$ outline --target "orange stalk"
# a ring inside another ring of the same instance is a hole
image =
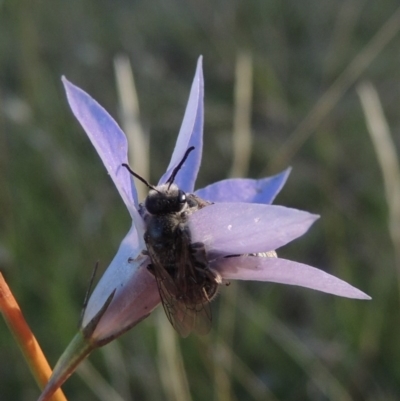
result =
[[[3,276],[0,271],[0,310],[10,330],[17,341],[35,379],[41,389],[43,389],[51,376],[52,371],[37,341],[24,318],[20,309],[14,297]],[[58,389],[52,397],[50,401],[67,401],[61,389]]]

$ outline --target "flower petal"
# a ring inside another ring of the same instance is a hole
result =
[[[135,186],[128,171],[120,164],[124,163],[128,163],[127,155],[128,147],[126,136],[112,117],[92,98],[82,90],[71,83],[64,76],[62,79],[67,95],[68,101],[73,112],[85,131],[97,151],[129,211],[137,204],[137,194]]]
[[[211,259],[220,255],[232,255],[264,252],[274,250],[282,246],[305,233],[318,216],[302,211],[278,206],[242,203],[217,203],[206,207],[194,213],[190,216],[188,224],[190,229],[192,242],[199,242],[204,243]]]
[[[290,167],[279,174],[274,176],[261,179],[228,179],[220,181],[198,190],[194,192],[199,197],[212,202],[242,202],[251,203],[270,204],[283,187],[290,173],[291,169]]]
[[[112,293],[115,292],[110,303],[104,312],[90,337],[93,343],[104,342],[117,336],[149,315],[152,310],[159,304],[160,299],[156,281],[147,268],[149,261],[148,257],[143,255],[138,243],[137,229],[133,226],[122,242],[115,257],[103,275],[90,298],[82,320],[82,329],[84,330],[98,314],[106,303]]]
[[[195,75],[184,117],[174,151],[170,162],[166,172],[159,181],[159,185],[165,183],[170,176],[173,170],[179,163],[182,159],[186,151],[191,146],[196,147],[183,165],[174,182],[185,192],[193,192],[195,182],[200,165],[202,153],[203,141],[203,128],[204,108],[203,104],[204,92],[204,83],[202,67],[202,57],[199,57]]]
[[[278,258],[271,258],[251,256],[238,256],[218,259],[211,264],[222,276],[225,280],[246,280],[267,281],[284,284],[294,285],[308,288],[348,298],[367,299],[372,299],[368,295],[357,289],[344,281],[316,268],[300,263]]]

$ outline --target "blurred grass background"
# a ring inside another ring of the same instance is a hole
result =
[[[115,390],[123,400],[171,400],[178,399],[207,400],[400,400],[399,261],[400,244],[396,236],[396,197],[391,189],[399,175],[395,162],[384,168],[385,152],[378,158],[380,140],[371,141],[364,109],[379,113],[378,102],[367,103],[372,92],[380,102],[393,142],[388,145],[394,155],[399,146],[400,112],[400,10],[396,0],[303,1],[158,1],[54,1],[2,0],[0,8],[0,268],[19,301],[25,316],[53,365],[77,330],[80,310],[92,268],[98,259],[105,270],[130,224],[129,216],[102,164],[68,107],[60,79],[63,74],[88,92],[122,123],[114,67],[115,56],[123,54],[130,59],[140,105],[140,121],[149,141],[150,181],[156,183],[168,164],[182,118],[198,55],[204,55],[205,95],[205,150],[197,188],[227,177],[234,171],[234,131],[251,131],[250,159],[244,162],[248,177],[271,176],[291,164],[294,170],[276,203],[314,212],[323,216],[307,235],[279,251],[280,256],[317,266],[352,283],[373,297],[371,302],[347,300],[303,289],[266,283],[243,283],[223,289],[213,308],[214,320],[212,333],[204,339],[193,335],[186,339],[166,338],[169,330],[156,313],[113,343],[93,353],[88,362],[63,386],[69,400],[118,400]],[[0,321],[0,400],[35,400],[40,393],[6,325]],[[234,98],[241,78],[252,81],[251,92]],[[236,120],[244,106],[251,113]],[[394,179],[384,181],[381,168]]]

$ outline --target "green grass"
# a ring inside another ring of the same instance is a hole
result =
[[[168,163],[181,122],[198,55],[204,55],[205,95],[205,151],[197,187],[228,177],[232,169],[235,70],[237,57],[243,50],[252,56],[253,86],[251,113],[252,149],[247,176],[263,177],[291,164],[293,172],[276,203],[319,213],[322,217],[305,237],[279,251],[280,255],[321,268],[348,281],[374,297],[372,302],[346,300],[307,290],[262,283],[244,283],[222,289],[220,298],[213,305],[213,332],[205,338],[193,336],[179,341],[172,364],[182,359],[185,369],[162,374],[171,357],[162,350],[164,327],[156,313],[109,346],[89,357],[92,367],[70,378],[63,389],[70,400],[108,400],[103,385],[112,386],[125,400],[171,400],[187,378],[192,400],[393,400],[400,399],[398,245],[394,246],[388,224],[395,223],[374,145],[371,140],[357,89],[362,81],[371,81],[377,92],[398,154],[399,143],[399,75],[400,19],[396,2],[240,1],[232,2],[140,1],[134,2],[44,1],[33,3],[21,0],[0,2],[0,268],[20,303],[23,311],[52,365],[75,333],[90,272],[98,259],[105,269],[130,225],[129,216],[105,170],[68,107],[59,76],[63,74],[93,96],[120,121],[113,63],[115,55],[126,54],[131,62],[139,98],[142,127],[150,136],[150,182],[156,182]],[[0,321],[0,399],[33,400],[40,394],[5,324]],[[170,381],[177,380],[177,390],[171,389]]]

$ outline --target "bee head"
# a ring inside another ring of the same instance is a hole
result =
[[[173,183],[177,174],[185,162],[190,153],[195,149],[194,146],[190,146],[186,151],[182,159],[174,169],[165,184],[155,187],[148,183],[144,178],[137,174],[125,163],[121,163],[132,175],[144,183],[151,190],[145,201],[145,206],[149,214],[158,215],[181,212],[184,208],[188,206],[187,198],[185,192],[179,189],[177,185]]]
[[[165,184],[160,186],[156,189],[151,189],[145,201],[145,206],[150,214],[157,215],[180,212],[187,206],[187,198],[185,192],[179,189],[177,185],[173,184]]]

